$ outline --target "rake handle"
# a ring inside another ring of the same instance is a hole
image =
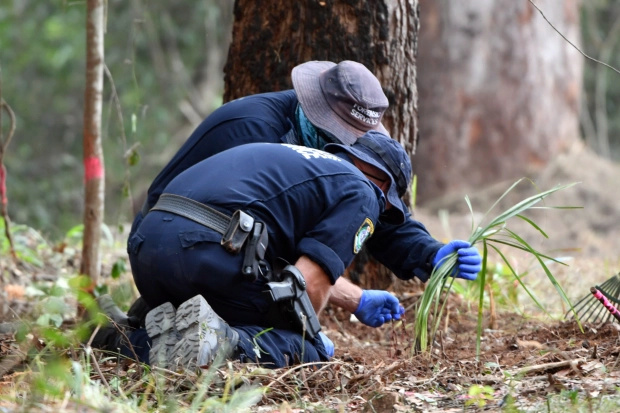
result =
[[[592,286],[590,290],[596,299],[600,301],[603,305],[616,319],[616,320],[620,321],[620,312],[597,288],[593,287]]]

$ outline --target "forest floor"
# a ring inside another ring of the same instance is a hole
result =
[[[409,411],[440,412],[471,410],[522,412],[555,411],[620,412],[620,323],[583,318],[582,330],[575,321],[563,317],[568,309],[546,276],[531,258],[511,252],[509,259],[544,307],[546,314],[512,281],[496,275],[490,289],[494,294],[495,311],[492,315],[486,298],[479,357],[476,353],[477,311],[477,291],[468,283],[459,281],[447,298],[447,312],[430,352],[419,354],[412,348],[415,305],[425,286],[417,281],[395,281],[389,286],[407,309],[405,320],[374,329],[364,326],[340,310],[329,308],[320,316],[325,332],[335,344],[335,357],[329,363],[271,371],[233,362],[214,369],[209,395],[229,386],[233,377],[238,379],[232,387],[261,387],[264,391],[249,410],[260,412],[338,411],[391,412]],[[603,161],[583,150],[559,158],[537,176],[535,189],[521,185],[509,195],[498,209],[558,184],[581,182],[574,187],[554,194],[546,205],[580,206],[584,209],[541,212],[534,220],[548,235],[547,239],[518,221],[513,228],[538,248],[568,265],[552,264],[549,268],[572,302],[589,295],[589,287],[602,283],[620,271],[620,192],[618,188],[620,167]],[[53,283],[59,278],[75,273],[75,254],[66,246],[55,246],[56,253],[38,257],[39,263],[13,266],[8,256],[0,256],[0,267],[3,271],[0,321],[9,321],[35,313],[32,283]],[[0,411],[70,411],[78,404],[81,411],[125,411],[119,407],[95,405],[93,400],[77,402],[65,394],[53,399],[48,410],[41,404],[25,404],[18,390],[27,383],[25,372],[37,370],[29,354],[13,333],[0,329]],[[471,218],[461,194],[416,210],[416,216],[437,239],[467,238],[471,229]],[[151,407],[140,410],[157,409],[155,393],[138,365],[98,354],[99,364],[90,373],[93,380],[100,380],[113,393],[112,382],[121,387],[123,395],[136,394]],[[187,375],[157,372],[166,377],[164,391],[178,396],[178,406],[191,405],[182,397],[199,381]],[[469,195],[473,206],[491,206],[511,184],[503,183]],[[104,259],[105,273],[110,275],[112,264],[125,253],[121,241],[111,256]],[[44,339],[32,336],[28,347],[45,348]],[[119,279],[108,279],[111,285],[120,285],[123,276]],[[502,273],[500,261],[493,261],[498,273]]]

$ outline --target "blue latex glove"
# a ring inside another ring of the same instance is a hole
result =
[[[441,264],[446,257],[455,252],[457,253],[457,265],[454,271],[451,275],[460,278],[468,280],[475,280],[482,267],[482,260],[477,248],[472,246],[469,242],[461,240],[453,240],[439,249],[433,261],[433,267],[435,267],[439,264]]]
[[[319,332],[319,336],[321,339],[324,346],[329,357],[333,357],[335,348],[333,343],[323,332]]]
[[[362,323],[371,327],[378,327],[391,319],[399,320],[402,314],[404,314],[404,309],[400,304],[398,299],[386,291],[380,290],[363,290],[359,305],[354,314]]]

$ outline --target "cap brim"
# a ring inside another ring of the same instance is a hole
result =
[[[390,186],[387,192],[386,197],[392,207],[389,214],[382,215],[382,219],[388,223],[393,224],[401,224],[405,222],[406,214],[403,208],[403,203],[398,194],[397,185],[388,169],[379,162],[367,154],[351,146],[340,144],[329,144],[324,147],[324,150],[330,153],[344,151],[364,162],[372,165],[383,171],[390,179]]]
[[[294,67],[291,73],[292,82],[299,101],[306,116],[312,124],[331,133],[344,144],[351,145],[361,136],[368,131],[356,128],[339,117],[331,110],[329,105],[322,92],[319,77],[322,72],[336,65],[335,63],[327,61],[310,61]],[[380,122],[374,129],[387,135],[390,136],[388,132]]]

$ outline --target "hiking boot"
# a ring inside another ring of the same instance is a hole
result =
[[[129,325],[134,328],[145,327],[145,320],[146,316],[151,309],[146,302],[142,297],[138,297],[130,307],[127,313]]]
[[[200,294],[181,304],[176,312],[175,327],[181,339],[174,347],[171,360],[174,367],[180,366],[191,370],[209,365],[214,359],[217,353],[221,351],[224,357],[229,357],[240,339],[238,333],[219,317],[207,302]]]
[[[128,317],[116,304],[112,298],[109,294],[105,294],[96,298],[97,303],[99,307],[108,318],[112,320],[116,324],[123,326],[129,326]]]
[[[174,307],[171,303],[167,302],[159,306],[148,312],[145,319],[145,325],[148,335],[151,339],[151,349],[149,353],[149,364],[164,368],[169,368],[173,349],[179,339],[177,331],[175,328],[175,319],[176,311]]]

